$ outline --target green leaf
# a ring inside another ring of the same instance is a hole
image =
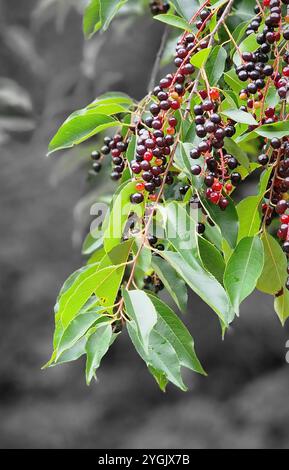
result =
[[[207,61],[205,68],[208,79],[211,86],[215,86],[223,75],[225,68],[226,61],[227,57],[227,53],[225,49],[221,46],[217,46],[213,48],[213,49]]]
[[[86,255],[90,255],[91,254],[97,250],[102,246],[103,242],[102,238],[94,238],[91,233],[88,233],[83,243],[82,250],[82,254]]]
[[[154,16],[154,19],[167,24],[174,27],[187,31],[191,31],[192,29],[191,25],[185,20],[182,18],[178,16],[170,14],[160,14]]]
[[[225,81],[236,94],[239,95],[240,91],[244,88],[244,83],[241,81],[239,79],[234,69],[232,69],[228,72],[224,73],[224,79]]]
[[[102,28],[103,31],[107,30],[111,22],[116,15],[122,6],[123,7],[127,2],[127,0],[99,0],[100,2],[100,16]]]
[[[88,331],[90,327],[97,323],[101,324],[110,322],[110,318],[103,315],[103,308],[95,306],[92,310],[80,314],[76,316],[64,331],[62,336],[57,347],[56,361],[62,353],[67,350],[73,347],[78,340]]]
[[[251,294],[255,288],[259,277],[261,275],[264,263],[264,252],[262,243],[259,237],[246,237],[241,240],[234,251],[228,262],[224,275],[224,284],[231,300],[233,306],[236,312],[239,312],[239,307],[243,300]]]
[[[157,320],[157,314],[154,306],[150,299],[146,293],[140,290],[129,291],[123,290],[123,296],[128,316],[134,321],[136,325],[138,330],[139,336],[143,345],[145,352],[148,353],[149,337],[155,324]]]
[[[90,1],[86,8],[84,12],[83,21],[83,31],[86,38],[90,38],[101,26],[100,15],[100,5],[99,0],[90,0]]]
[[[118,92],[112,91],[114,92],[108,92],[103,94],[99,96],[91,103],[87,106],[88,109],[95,108],[101,105],[112,105],[117,104],[121,105],[125,107],[129,107],[133,105],[133,101],[126,93]]]
[[[289,316],[289,291],[286,289],[284,289],[283,293],[277,297],[275,299],[274,304],[274,308],[283,326]]]
[[[134,321],[126,322],[129,335],[138,353],[146,363],[149,369],[153,374],[159,384],[159,373],[161,372],[165,375],[167,379],[182,390],[186,391],[187,389],[183,382],[181,375],[179,359],[175,351],[168,341],[158,333],[156,331],[152,331],[149,340],[150,340],[148,353],[144,351],[143,345],[139,337],[138,330]],[[159,371],[156,378],[155,371]],[[164,386],[164,379],[162,379],[162,386]]]
[[[64,351],[55,362],[51,363],[48,363],[50,368],[56,365],[57,365],[74,361],[78,359],[84,355],[85,354],[86,338],[87,337],[83,336],[69,349]]]
[[[61,319],[63,326],[67,327],[83,306],[94,293],[97,297],[101,296],[99,300],[100,304],[107,307],[111,307],[114,300],[116,286],[121,282],[124,270],[124,266],[113,266],[99,270],[97,265],[89,265],[85,271],[79,275],[73,285],[59,298],[59,309],[58,314]]]
[[[235,206],[232,200],[227,197],[229,204],[226,211],[222,211],[219,207],[209,202],[204,198],[201,197],[202,203],[206,210],[207,210],[210,217],[216,224],[220,229],[223,236],[228,242],[233,249],[237,242],[239,225],[238,216]]]
[[[242,166],[248,170],[250,169],[250,162],[248,157],[246,153],[230,138],[225,137],[224,141],[224,145],[228,153],[233,155],[238,161]]]
[[[72,115],[65,121],[49,144],[49,151],[48,155],[54,152],[62,149],[66,149],[85,141],[86,140],[100,132],[111,127],[121,126],[120,122],[109,116],[97,113],[97,111],[84,109]]]
[[[180,311],[185,312],[187,308],[187,304],[188,298],[187,288],[185,282],[179,276],[173,268],[164,260],[160,257],[153,256],[152,266],[155,271],[159,277],[162,281],[169,293],[175,302]]]
[[[198,241],[200,257],[205,268],[209,272],[218,280],[220,284],[223,284],[223,277],[225,269],[225,262],[219,250],[211,243],[207,240],[202,237],[198,237]]]
[[[171,0],[171,2],[178,13],[180,15],[184,18],[188,20],[190,20],[195,13],[196,13],[200,6],[198,0]]]
[[[212,49],[211,47],[203,49],[202,49],[192,56],[191,61],[190,59],[191,64],[200,69],[200,68],[204,67],[207,61]]]
[[[215,311],[223,323],[227,325],[234,319],[234,313],[228,297],[223,287],[218,283],[216,279],[201,266],[197,260],[190,256],[187,261],[189,253],[186,249],[182,254],[169,251],[163,251],[162,255],[174,268],[190,287],[195,292]]]
[[[274,137],[278,138],[282,138],[288,136],[289,130],[289,121],[280,121],[278,122],[264,125],[257,128],[253,131],[242,135],[236,139],[236,143],[241,143],[246,142],[259,137],[259,136],[267,138],[271,140]]]
[[[164,372],[156,369],[150,365],[148,365],[148,369],[155,379],[161,391],[165,392],[168,381],[166,376]]]
[[[130,197],[135,191],[136,193],[135,186],[136,185],[135,181],[129,181],[124,184],[120,191],[115,197],[112,204],[112,208],[109,217],[108,221],[108,225],[104,231],[103,240],[104,246],[106,251],[110,251],[114,247],[118,245],[123,235],[123,232],[129,215],[133,210],[138,216],[142,216],[144,208],[144,204],[135,205],[130,202]]]
[[[287,262],[286,257],[279,244],[271,235],[266,232],[265,231],[261,238],[263,243],[264,249],[265,261],[262,273],[259,279],[257,284],[257,288],[261,291],[266,293],[275,295],[279,293],[284,287],[286,281],[287,273]]]
[[[261,217],[259,207],[263,199],[272,170],[273,169],[269,169],[265,170],[261,175],[259,187],[259,194],[257,195],[249,196],[241,201],[237,206],[237,210],[239,219],[239,231],[238,238],[239,242],[242,238],[249,236],[254,236],[259,232],[261,223]]]
[[[242,200],[237,206],[237,210],[239,218],[240,224],[239,229],[238,240],[241,240],[242,238],[249,237],[256,235],[260,231],[261,218],[259,210],[259,207],[261,200],[260,196],[249,196]]]
[[[86,381],[88,385],[89,385],[93,377],[95,377],[95,372],[100,365],[102,359],[107,352],[110,346],[112,337],[112,330],[111,325],[104,325],[93,328],[87,340],[86,347],[87,360],[86,365]]]
[[[241,53],[246,52],[255,52],[260,46],[257,41],[255,33],[253,33],[246,37],[239,46],[239,49]],[[238,52],[239,51],[236,51],[233,57],[234,64],[235,63],[238,67],[242,62],[242,60]]]
[[[136,152],[136,137],[137,136],[133,135],[129,143],[128,148],[126,152],[126,157],[128,162],[130,162],[134,159]]]
[[[226,110],[221,112],[221,114],[239,123],[241,123],[251,125],[258,125],[258,123],[255,119],[252,114],[239,110],[233,109],[231,110]]]
[[[172,201],[165,208],[165,224],[167,240],[174,246],[176,250],[185,250],[188,256],[193,256],[198,254],[197,245],[197,235],[196,226],[197,222],[188,214],[184,204]]]
[[[154,329],[156,331],[170,343],[177,355],[181,365],[201,374],[206,375],[197,357],[195,352],[193,339],[185,326],[174,312],[165,303],[155,296],[149,295],[150,298],[158,314],[158,319]]]
[[[275,137],[282,138],[288,136],[289,130],[289,122],[288,120],[286,121],[281,121],[271,124],[264,125],[256,129],[255,131],[258,135],[271,139]]]

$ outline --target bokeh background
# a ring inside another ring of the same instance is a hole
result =
[[[0,142],[1,146],[0,197],[1,216],[0,271],[0,448],[165,448],[289,448],[289,365],[285,362],[286,342],[289,338],[288,326],[283,329],[274,313],[270,298],[256,294],[246,301],[237,320],[224,341],[221,337],[218,322],[208,307],[192,294],[185,321],[191,328],[199,356],[209,374],[208,379],[187,373],[185,378],[191,389],[186,395],[169,385],[166,395],[160,392],[124,333],[104,360],[98,375],[99,381],[88,388],[85,384],[82,361],[44,371],[40,368],[49,358],[53,325],[53,304],[61,284],[70,273],[81,265],[80,244],[88,224],[89,205],[95,196],[95,191],[105,191],[108,183],[105,173],[91,181],[87,181],[89,148],[45,158],[48,141],[66,115],[89,102],[100,93],[110,90],[123,90],[138,99],[145,93],[155,55],[162,35],[162,26],[153,22],[149,14],[145,16],[124,17],[114,23],[109,31],[84,44],[81,28],[81,17],[77,8],[80,2],[73,0],[0,0]]]

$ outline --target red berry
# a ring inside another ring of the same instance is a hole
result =
[[[282,240],[285,240],[286,238],[286,234],[283,233],[281,229],[278,229],[277,233],[277,237]]]
[[[151,194],[150,193],[149,198],[151,201],[156,201],[157,199],[157,195],[155,194]]]
[[[210,195],[210,199],[213,204],[218,204],[220,196],[218,193],[213,191]],[[209,187],[208,189],[210,189]]]
[[[225,187],[227,193],[230,193],[232,191],[233,187],[231,183],[227,183]]]
[[[289,77],[289,66],[285,66],[287,67],[284,67],[283,71],[283,75],[287,77]]]
[[[281,222],[284,224],[289,224],[289,215],[285,214],[283,214],[280,218]]]
[[[139,191],[143,191],[145,187],[144,184],[145,183],[139,182],[141,183],[137,183],[136,186],[136,190]]]
[[[223,185],[218,181],[216,181],[212,186],[213,191],[218,192],[220,192],[222,189]]]
[[[180,104],[179,101],[175,100],[171,100],[173,101],[170,101],[170,107],[174,110],[176,110],[180,108]]]
[[[219,92],[216,88],[212,88],[214,89],[211,89],[209,95],[210,93],[210,98],[213,100],[218,100],[220,96]]]
[[[272,107],[270,107],[266,109],[265,112],[266,117],[271,118],[273,117],[275,113],[275,109]]]
[[[153,156],[152,152],[146,152],[144,155],[144,160],[148,161],[148,162],[152,160]]]
[[[168,121],[168,122],[171,127],[175,127],[177,126],[177,122],[178,122],[176,118],[174,117],[170,117]]]

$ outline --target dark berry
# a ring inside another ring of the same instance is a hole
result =
[[[143,202],[144,198],[143,194],[139,193],[135,193],[131,195],[130,198],[131,203],[135,204],[139,204]]]
[[[99,160],[101,156],[100,152],[99,152],[95,150],[95,151],[92,152],[91,155],[92,160]]]

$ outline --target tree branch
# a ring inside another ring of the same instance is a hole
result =
[[[152,91],[155,85],[157,75],[160,67],[160,63],[163,55],[167,40],[168,36],[169,29],[167,24],[166,26],[163,33],[160,45],[154,64],[149,82],[147,92],[148,90],[148,95]]]

